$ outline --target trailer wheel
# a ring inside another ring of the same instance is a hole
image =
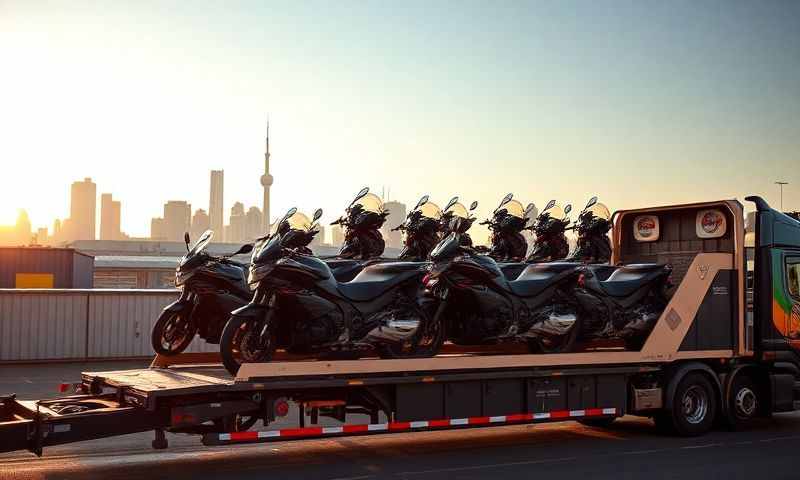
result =
[[[705,375],[698,373],[688,373],[680,382],[675,391],[671,410],[663,411],[656,415],[655,420],[657,427],[664,432],[669,432],[684,436],[698,436],[706,433],[712,428],[717,410],[717,396],[714,387]]]
[[[729,390],[727,421],[729,427],[733,429],[739,429],[744,427],[751,423],[758,414],[761,407],[758,395],[758,389],[752,378],[746,374],[740,374],[735,377]]]

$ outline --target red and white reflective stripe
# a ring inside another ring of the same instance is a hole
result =
[[[613,415],[617,414],[617,408],[594,408],[581,410],[566,410],[538,413],[528,413],[509,415],[433,420],[427,421],[395,422],[376,424],[356,424],[331,427],[312,427],[283,429],[279,430],[238,432],[219,434],[217,440],[222,442],[251,441],[255,440],[279,438],[298,438],[373,432],[386,432],[407,431],[432,428],[440,428],[475,425],[484,425],[504,423],[529,422],[540,420],[556,420]]]

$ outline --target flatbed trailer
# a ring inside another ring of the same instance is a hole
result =
[[[790,270],[800,265],[800,223],[770,208],[760,199],[754,199],[758,209],[751,250],[746,249],[743,207],[735,200],[616,212],[614,220],[614,263],[672,262],[678,286],[640,351],[597,346],[571,354],[504,354],[502,348],[448,347],[447,353],[431,358],[392,360],[371,359],[298,361],[289,359],[263,364],[243,364],[235,378],[219,365],[217,355],[185,354],[170,358],[157,357],[149,369],[83,373],[75,395],[45,401],[19,400],[12,395],[0,397],[0,452],[28,450],[40,456],[45,446],[154,430],[153,448],[167,448],[165,431],[200,435],[206,446],[345,435],[359,435],[510,424],[577,420],[600,426],[626,414],[654,417],[659,428],[684,435],[702,435],[720,420],[735,428],[758,416],[800,408],[800,298],[795,298]],[[287,413],[291,401],[300,408],[299,424],[292,428],[251,431],[257,420],[268,426]],[[721,231],[706,239],[698,231],[709,214]],[[645,241],[634,241],[636,225],[644,216],[651,236]],[[369,423],[347,423],[354,414],[369,416]],[[320,416],[338,420],[337,426],[319,426]]]

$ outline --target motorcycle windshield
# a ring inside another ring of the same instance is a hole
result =
[[[444,260],[454,256],[457,254],[459,246],[459,240],[456,233],[450,233],[438,243],[431,252],[430,255],[431,260],[436,261]]]
[[[356,206],[356,205],[360,205],[363,211],[370,212],[378,214],[383,213],[384,209],[384,205],[382,200],[376,195],[372,193],[367,193],[354,204],[352,208]]]
[[[308,231],[311,227],[312,223],[308,216],[300,212],[296,212],[296,213],[289,217],[286,221],[289,227],[289,229],[294,230]]]
[[[565,219],[566,215],[563,208],[560,205],[556,204],[552,207],[542,212],[539,216],[538,220],[539,222],[544,221],[551,218],[553,219],[560,220]]]
[[[435,204],[431,202],[427,202],[417,208],[423,218],[424,217],[429,218],[437,221],[441,219],[442,215],[441,209]]]
[[[609,209],[605,205],[601,203],[597,203],[593,205],[593,206],[586,210],[586,213],[590,213],[596,218],[602,218],[600,219],[610,220],[611,216]]]
[[[204,250],[208,245],[213,237],[213,230],[206,230],[196,242],[189,252],[186,254],[186,258],[193,256]]]
[[[445,214],[449,214],[453,217],[458,217],[464,219],[469,219],[469,214],[467,208],[462,204],[457,202],[445,211]]]
[[[525,210],[523,206],[519,201],[515,200],[511,200],[501,207],[500,208],[506,210],[507,214],[521,219],[525,218]]]
[[[280,257],[281,249],[281,240],[282,236],[277,234],[272,236],[265,242],[254,256],[253,259],[253,263],[262,264]]]

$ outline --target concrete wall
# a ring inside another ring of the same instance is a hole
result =
[[[102,290],[0,289],[0,362],[22,361],[73,360],[149,357],[154,355],[150,342],[150,331],[163,307],[176,299],[179,294],[174,290]],[[187,351],[218,351],[218,345],[208,345],[197,337]]]

